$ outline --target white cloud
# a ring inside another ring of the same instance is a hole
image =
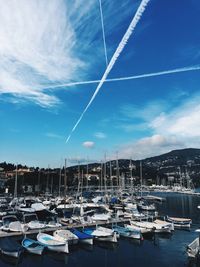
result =
[[[155,156],[160,154],[165,153],[171,150],[184,147],[184,144],[175,137],[174,136],[168,137],[161,135],[154,135],[152,136],[143,138],[138,141],[131,143],[125,145],[120,148],[119,153],[120,157],[126,158],[130,158],[131,157],[135,159],[142,159],[148,157]]]
[[[88,0],[86,6],[85,1],[76,0],[72,1],[56,0],[28,0],[10,0],[8,1],[0,0],[0,94],[12,94],[13,96],[28,100],[33,101],[42,106],[51,106],[59,103],[59,99],[54,96],[52,90],[45,89],[49,85],[67,82],[83,78],[96,59],[95,64],[102,63],[103,47],[98,1]],[[130,0],[125,0],[122,6],[116,5],[115,1],[110,1],[103,4],[105,22],[106,26],[106,34],[110,34],[128,13],[127,4]],[[113,14],[118,14],[117,19],[113,19],[111,23],[107,23],[109,17]],[[97,62],[99,58],[102,62]]]
[[[85,143],[84,141],[82,145],[86,148],[93,148],[95,144],[93,141],[85,141]]]
[[[190,96],[189,101],[187,98],[185,103],[176,108],[172,109],[170,113],[167,114],[163,113],[157,117],[155,117],[153,121],[149,123],[149,125],[153,130],[154,132],[159,133],[165,133],[165,135],[174,135],[180,138],[184,138],[185,140],[190,139],[194,137],[200,137],[200,115],[199,117],[200,111],[200,96],[198,95],[193,95],[195,96]]]
[[[180,103],[180,105],[176,107],[171,107],[170,113],[162,112],[156,116],[152,119],[146,120],[146,130],[151,131],[153,135],[142,138],[137,141],[133,141],[129,143],[122,146],[119,150],[120,156],[127,157],[143,158],[158,155],[169,151],[175,149],[189,147],[200,147],[200,103],[200,95],[196,94],[185,99],[185,103]],[[144,114],[147,111],[143,110]]]
[[[101,139],[105,139],[107,137],[105,133],[101,132],[96,132],[94,135],[95,137]]]

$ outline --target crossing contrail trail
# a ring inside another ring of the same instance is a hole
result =
[[[122,39],[119,44],[110,61],[98,85],[96,89],[89,102],[83,111],[78,120],[74,126],[66,140],[66,142],[67,144],[70,139],[72,134],[75,130],[81,121],[84,115],[94,100],[99,91],[106,79],[110,72],[114,66],[114,65],[124,48],[133,32],[137,24],[142,16],[143,12],[144,12],[146,7],[150,0],[142,0],[130,24]]]
[[[146,78],[150,77],[166,75],[176,73],[187,72],[191,71],[195,71],[200,70],[200,65],[196,65],[194,66],[190,66],[179,68],[168,70],[167,70],[156,72],[142,74],[131,76],[122,77],[106,79],[104,82],[111,82],[122,81],[138,79],[142,78]],[[57,88],[74,86],[79,85],[95,84],[100,82],[102,80],[91,80],[87,81],[71,82],[70,83],[55,85],[49,86],[46,88]]]

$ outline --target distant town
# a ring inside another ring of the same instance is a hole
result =
[[[168,185],[181,184],[185,187],[198,187],[200,184],[200,149],[188,148],[190,149],[175,150],[165,154],[142,160],[123,159],[115,160],[99,163],[79,164],[65,168],[63,163],[63,168],[49,168],[29,167],[19,164],[17,166],[11,163],[4,162],[0,163],[0,193],[13,193],[16,176],[18,181],[17,186],[18,193],[43,193],[47,192],[51,194],[57,193],[59,190],[64,191],[64,177],[66,174],[66,186],[72,188],[76,188],[80,180],[84,187],[94,186],[98,187],[105,186],[115,186],[121,184],[121,186],[126,186],[132,183],[136,186],[140,183],[142,175],[143,185]]]

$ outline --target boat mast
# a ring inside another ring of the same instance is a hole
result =
[[[105,195],[104,193],[105,198],[105,202],[106,204],[106,199],[107,189],[107,185],[106,172],[106,152],[104,155],[104,185]]]
[[[61,193],[61,183],[62,171],[60,166],[59,177],[59,198],[61,195],[60,196]]]
[[[100,190],[102,193],[103,187],[103,164],[101,159],[101,171],[100,184]]]
[[[50,169],[49,171],[50,166],[48,165],[47,179],[46,184],[46,193],[48,193],[49,187],[48,189],[49,185],[49,173]]]
[[[133,201],[133,172],[132,159],[130,159],[130,174],[131,188],[131,198]]]
[[[51,173],[51,195],[53,192],[53,173]]]
[[[140,162],[140,176],[141,190],[141,198],[142,196],[142,189],[143,179],[142,166],[142,159]]]
[[[17,182],[18,178],[18,163],[16,166],[15,179],[14,193],[14,198],[17,198],[17,184],[18,180]]]
[[[40,188],[40,168],[38,171],[38,194],[39,196]]]
[[[65,161],[64,176],[64,208],[66,208],[66,201],[67,187],[67,180],[66,171],[67,161],[65,157]]]
[[[112,172],[112,163],[110,159],[110,176],[111,190],[113,194],[113,185]]]
[[[88,163],[89,161],[87,156],[87,164],[86,177],[86,189],[88,192],[88,179],[89,171],[89,167]]]
[[[117,183],[118,191],[119,189],[120,184],[119,179],[120,179],[119,176],[119,168],[118,155],[118,150],[116,153],[116,171]]]

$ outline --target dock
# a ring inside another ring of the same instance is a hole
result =
[[[128,219],[113,219],[106,222],[99,221],[94,223],[83,224],[79,223],[72,223],[65,226],[55,227],[47,227],[41,230],[42,229],[27,230],[29,231],[21,232],[8,232],[0,230],[0,238],[7,237],[17,237],[30,235],[34,235],[39,233],[40,232],[53,232],[59,229],[60,231],[61,229],[64,230],[74,228],[79,228],[77,229],[83,228],[100,226],[104,226],[109,225],[123,223],[129,223],[130,220]]]

